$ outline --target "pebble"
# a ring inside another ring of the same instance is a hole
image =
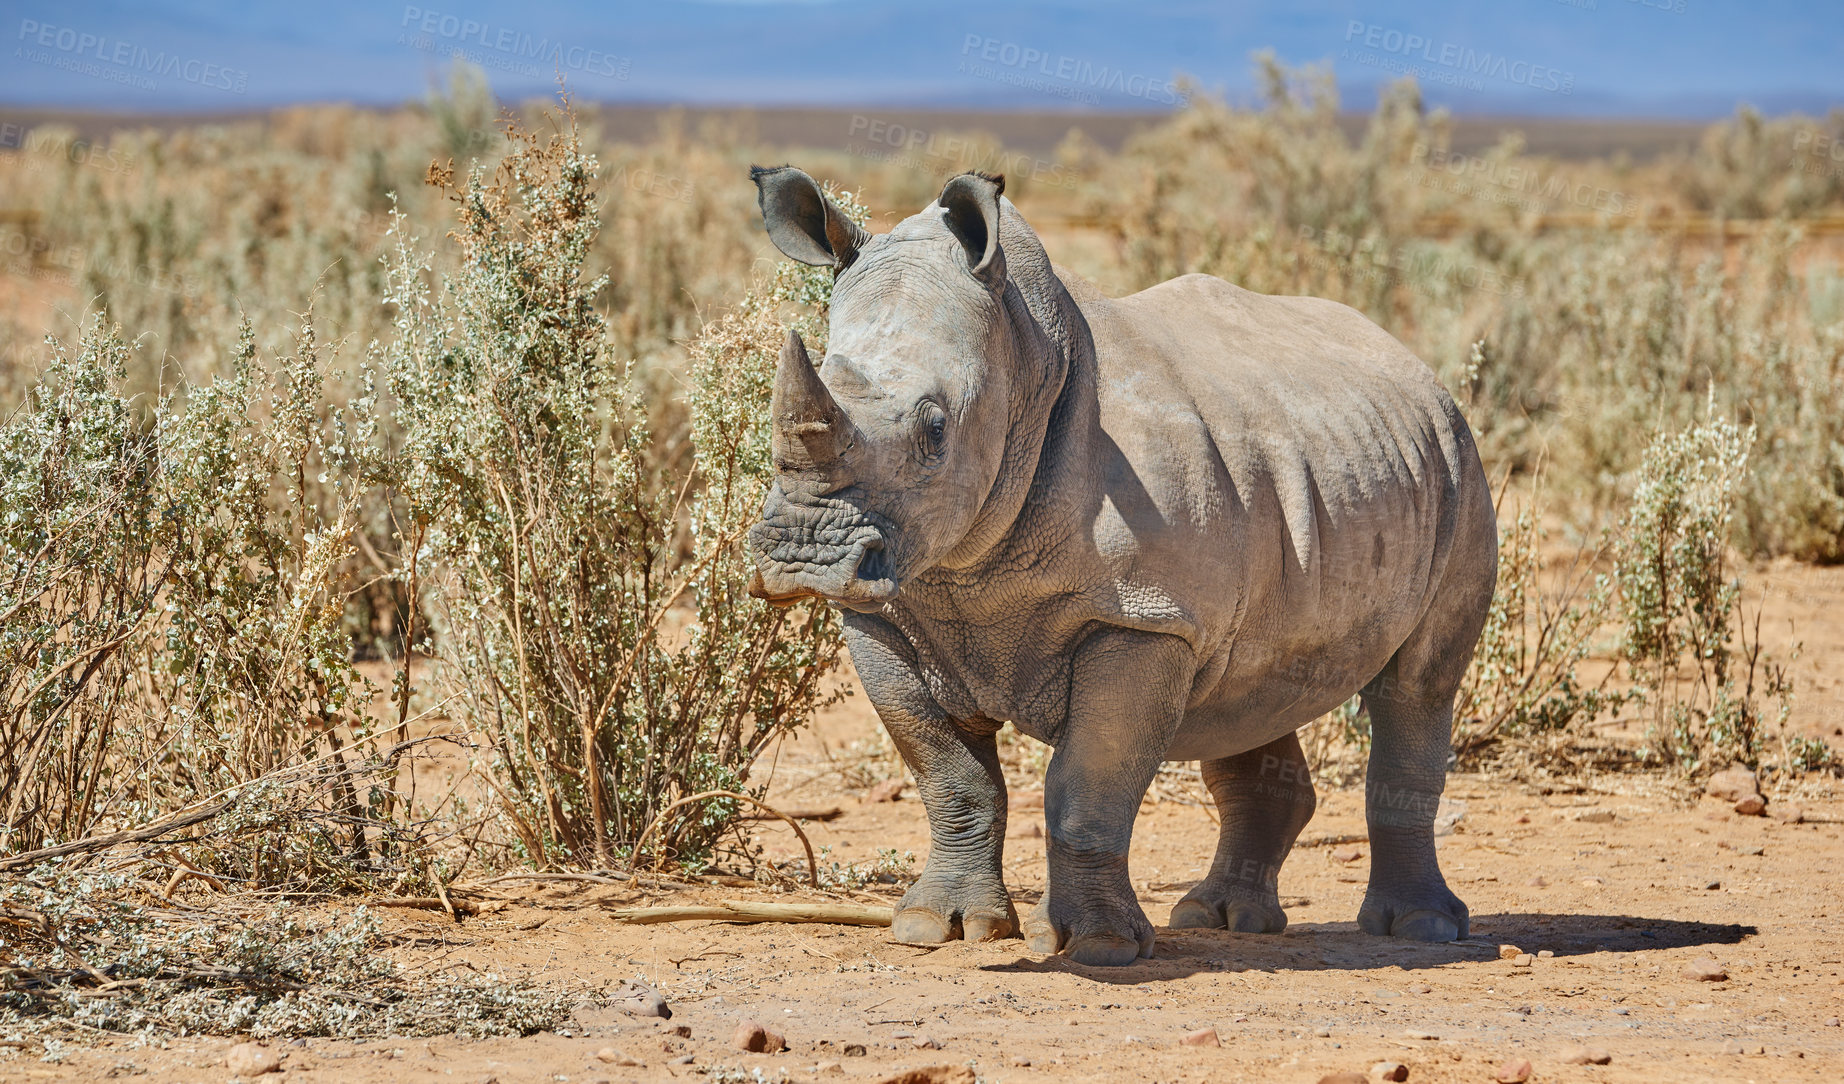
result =
[[[1824,1021],[1824,1026],[1835,1027],[1841,1026],[1840,1018],[1836,1017],[1831,1017]]]
[[[671,1059],[667,1064],[672,1065],[692,1065],[695,1061],[695,1056],[691,1054],[687,1054],[682,1056]]]
[[[1802,808],[1796,805],[1777,803],[1772,808],[1772,815],[1777,821],[1788,824],[1798,824],[1803,822],[1804,816]]]
[[[1220,1047],[1221,1043],[1218,1033],[1214,1028],[1203,1028],[1187,1034],[1180,1040],[1183,1045],[1197,1047]]]
[[[1362,1074],[1352,1071],[1338,1071],[1321,1076],[1317,1084],[1369,1084]]]
[[[1541,959],[1548,959],[1553,958],[1555,954],[1553,950],[1544,949],[1537,952],[1537,957]]]
[[[692,1036],[692,1031],[689,1025],[680,1024],[672,1028],[670,1033],[680,1038],[688,1039]]]
[[[1743,856],[1760,856],[1764,855],[1764,847],[1759,845],[1742,845],[1735,848],[1737,854]]]
[[[1032,1066],[1032,1060],[1028,1057],[1024,1055],[1013,1055],[1010,1060],[1010,1064],[1015,1067],[1027,1068]]]
[[[1748,816],[1761,816],[1765,815],[1767,804],[1765,799],[1757,793],[1751,793],[1742,796],[1734,802],[1732,807],[1737,814]]]
[[[1532,1065],[1527,1059],[1519,1058],[1515,1058],[1504,1061],[1498,1068],[1494,1080],[1502,1084],[1522,1084],[1530,1079],[1533,1069]]]
[[[1329,1028],[1325,1028],[1321,1028],[1315,1029],[1314,1034],[1316,1037],[1325,1038],[1330,1038],[1332,1033]]]
[[[1407,1066],[1399,1062],[1381,1061],[1371,1067],[1370,1074],[1370,1079],[1374,1081],[1382,1081],[1397,1082],[1406,1081],[1409,1076],[1409,1070]]]
[[[1439,1035],[1424,1031],[1412,1030],[1402,1032],[1402,1037],[1406,1039],[1421,1041],[1434,1041],[1439,1039]]]
[[[1704,957],[1693,961],[1680,972],[1683,978],[1695,981],[1714,982],[1726,981],[1729,976],[1725,969],[1713,959]]]
[[[732,1045],[741,1051],[753,1053],[774,1053],[785,1049],[786,1043],[783,1035],[752,1019],[746,1019],[740,1022],[732,1038]]]
[[[867,1049],[865,1045],[860,1043],[849,1043],[844,1046],[842,1052],[845,1057],[865,1057],[867,1054]]]
[[[970,1066],[935,1065],[904,1071],[881,1079],[878,1084],[977,1084],[977,1075]]]
[[[1724,801],[1735,802],[1750,794],[1758,794],[1758,784],[1754,773],[1745,767],[1735,766],[1716,773],[1706,782],[1705,793],[1710,796]]]
[[[1330,854],[1332,860],[1341,863],[1350,863],[1360,860],[1363,856],[1363,852],[1355,848],[1347,847],[1342,847],[1333,850]]]
[[[887,780],[874,785],[866,790],[862,799],[865,804],[893,802],[900,800],[905,784],[901,777]]]
[[[234,1076],[257,1076],[281,1071],[282,1055],[255,1042],[247,1042],[232,1046],[225,1057],[225,1065]]]
[[[1605,880],[1597,876],[1591,876],[1580,879],[1580,884],[1587,886],[1599,886],[1605,884]]]
[[[1531,877],[1526,884],[1531,887],[1547,887],[1548,883],[1541,875]]]
[[[1565,1064],[1578,1065],[1603,1065],[1611,1063],[1611,1054],[1602,1048],[1585,1046],[1569,1048],[1563,1052],[1561,1059]]]
[[[843,1074],[845,1070],[841,1062],[835,1061],[829,1061],[820,1063],[815,1066],[815,1073],[823,1075],[832,1075]]]
[[[1520,953],[1511,960],[1513,967],[1527,968],[1531,967],[1535,957],[1528,953]]]
[[[594,1057],[601,1062],[626,1067],[644,1067],[645,1063],[621,1050],[614,1047],[603,1047],[595,1053]]]
[[[1593,809],[1581,813],[1575,818],[1579,823],[1590,824],[1603,824],[1612,823],[1615,819],[1614,811],[1603,809]]]
[[[672,1012],[665,998],[656,990],[644,984],[630,982],[617,989],[610,997],[611,1002],[617,1010],[629,1015],[670,1019]]]
[[[1702,886],[1704,890],[1712,891],[1721,890],[1721,880],[1711,880],[1706,882]]]
[[[1418,995],[1427,994],[1432,992],[1432,988],[1424,984],[1413,984],[1407,988],[1409,993]]]
[[[917,1035],[911,1040],[914,1047],[918,1049],[937,1050],[943,1049],[943,1044],[938,1040],[927,1035]]]
[[[1510,944],[1500,944],[1498,947],[1498,954],[1500,959],[1514,959],[1522,954],[1522,950],[1518,946]]]

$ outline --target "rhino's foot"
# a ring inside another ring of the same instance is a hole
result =
[[[1235,932],[1262,933],[1279,933],[1285,930],[1288,920],[1276,893],[1252,894],[1226,891],[1206,881],[1195,888],[1173,908],[1169,922],[1172,929],[1225,929]]]
[[[1018,927],[1016,912],[1002,884],[977,887],[929,880],[925,877],[912,885],[897,908],[891,927],[892,940],[907,944],[939,944],[950,940],[989,941],[1013,936]]]
[[[1466,938],[1469,933],[1469,912],[1465,904],[1437,878],[1431,885],[1413,886],[1385,886],[1372,882],[1358,915],[1358,926],[1366,933],[1424,942],[1448,942]]]
[[[1136,904],[1128,907],[1106,905],[1074,917],[1053,916],[1050,899],[1048,895],[1023,919],[1023,934],[1031,951],[1047,954],[1060,952],[1078,963],[1093,966],[1123,966],[1153,955],[1154,929]]]

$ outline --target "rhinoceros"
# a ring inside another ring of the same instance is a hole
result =
[[[1116,300],[1054,264],[996,177],[973,172],[948,179],[935,202],[878,236],[857,227],[802,170],[751,168],[768,237],[787,258],[835,269],[828,350],[818,367],[792,332],[780,355],[771,398],[774,480],[748,542],[756,567],[751,592],[776,604],[817,596],[843,609],[844,638],[865,692],[915,779],[932,834],[925,868],[895,910],[892,938],[911,944],[1024,935],[1028,948],[1092,965],[1123,965],[1151,955],[1155,935],[1129,880],[1129,842],[1142,797],[1164,762],[1197,760],[1220,815],[1220,838],[1208,875],[1171,909],[1170,927],[1282,931],[1277,872],[1317,803],[1297,729],[1359,693],[1372,723],[1365,802],[1372,860],[1358,924],[1367,933],[1434,942],[1467,936],[1469,916],[1439,870],[1432,828],[1449,758],[1452,709],[1496,587],[1495,506],[1469,426],[1435,375],[1403,345],[1353,309],[1325,299],[1262,295],[1195,273]],[[1002,876],[1008,800],[995,740],[1004,722],[1054,748],[1044,782],[1048,889],[1021,924]]]

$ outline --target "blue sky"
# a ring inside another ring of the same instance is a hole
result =
[[[991,0],[668,0],[642,5],[576,0],[488,3],[471,0],[320,0],[308,4],[7,0],[0,24],[12,41],[0,72],[0,104],[120,110],[226,111],[323,100],[389,105],[421,96],[457,49],[482,64],[502,99],[547,93],[560,66],[579,96],[594,100],[757,105],[897,105],[1017,109],[1169,108],[1180,73],[1236,100],[1252,95],[1252,54],[1268,47],[1288,64],[1329,63],[1337,73],[1346,106],[1367,109],[1378,85],[1406,71],[1418,73],[1427,99],[1461,113],[1704,118],[1729,114],[1742,101],[1776,112],[1844,107],[1844,5],[1835,0],[1365,0],[1046,2]]]

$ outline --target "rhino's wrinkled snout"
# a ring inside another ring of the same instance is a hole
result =
[[[850,501],[831,497],[797,501],[789,498],[778,485],[770,493],[761,520],[750,530],[749,543],[757,568],[749,592],[774,604],[785,605],[807,597],[820,597],[858,611],[874,611],[895,597],[898,591],[891,550],[891,525],[875,514],[856,507]]]

